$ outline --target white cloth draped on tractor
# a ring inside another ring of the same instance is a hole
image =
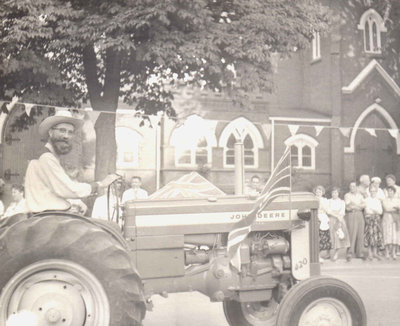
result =
[[[152,194],[149,199],[184,198],[203,198],[224,196],[226,194],[216,186],[196,172],[191,172],[191,173],[184,175],[178,179],[168,183],[162,188]]]

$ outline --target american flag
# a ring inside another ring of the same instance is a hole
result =
[[[244,219],[235,224],[233,230],[230,231],[228,237],[228,252],[231,263],[236,269],[240,271],[241,264],[240,263],[240,253],[239,249],[241,244],[252,230],[252,225],[258,214],[267,208],[271,202],[275,200],[278,196],[286,195],[291,193],[291,162],[290,147],[288,147],[272,172],[268,180],[254,206]]]

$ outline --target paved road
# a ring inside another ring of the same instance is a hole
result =
[[[323,264],[323,273],[344,280],[355,288],[363,300],[367,312],[368,322],[368,326],[396,326],[400,325],[400,262],[396,261],[366,262],[359,260],[350,263],[342,262],[333,263],[327,262]]]
[[[368,319],[368,326],[396,326],[400,325],[400,261],[391,262],[381,261],[366,262],[359,260],[354,260],[350,263],[340,260],[334,263],[327,261],[322,266],[322,273],[342,279],[354,287],[358,292],[362,298],[366,307]],[[156,296],[153,298],[154,306],[154,312],[148,312],[144,322],[144,326],[158,326],[162,325],[175,326],[201,326],[205,325],[212,326],[228,326],[223,313],[222,306],[220,303],[210,303],[208,298],[198,293],[194,292],[193,293],[171,294],[167,299]]]

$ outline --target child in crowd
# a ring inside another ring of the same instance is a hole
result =
[[[338,257],[338,250],[344,248],[350,247],[349,235],[347,227],[344,219],[345,213],[345,202],[339,198],[339,194],[340,190],[338,187],[334,187],[331,192],[331,196],[332,198],[328,200],[328,211],[327,211],[329,218],[331,246],[331,260],[336,261]]]
[[[320,260],[321,262],[325,258],[329,257],[329,251],[331,247],[329,228],[329,218],[327,214],[328,201],[326,197],[324,197],[325,192],[325,188],[320,185],[315,187],[313,191],[316,196],[319,200],[318,218],[319,220],[319,242],[320,256],[321,254]]]

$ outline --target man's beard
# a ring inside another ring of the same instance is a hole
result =
[[[65,155],[69,153],[72,149],[72,145],[67,141],[59,139],[50,139],[50,143],[51,143],[55,152],[59,155]]]

